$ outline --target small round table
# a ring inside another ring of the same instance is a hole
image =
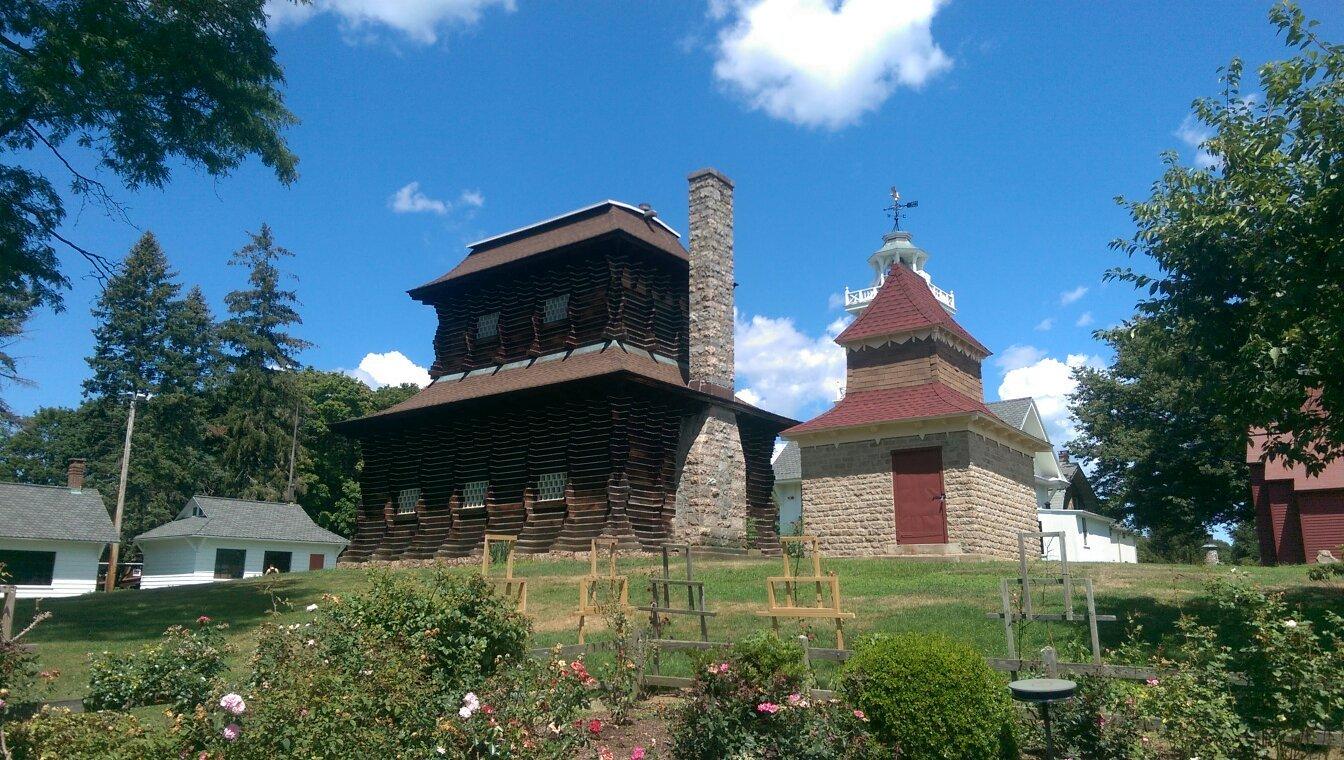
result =
[[[1054,751],[1049,707],[1052,703],[1070,700],[1076,692],[1077,684],[1070,680],[1051,678],[1032,678],[1010,682],[1008,686],[1013,699],[1018,701],[1040,705],[1046,744],[1045,760],[1054,760]]]

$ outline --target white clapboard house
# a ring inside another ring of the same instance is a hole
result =
[[[0,576],[0,585],[14,585],[19,598],[75,596],[95,590],[100,560],[108,544],[118,540],[105,504],[97,491],[83,487],[84,461],[76,459],[70,463],[66,486],[53,486],[0,483]]]
[[[197,495],[191,499],[175,519],[137,536],[135,540],[143,556],[142,589],[202,583],[257,576],[272,568],[279,572],[299,572],[332,567],[348,540],[316,525],[299,504],[264,502]]]

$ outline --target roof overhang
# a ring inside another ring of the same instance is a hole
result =
[[[883,438],[917,436],[970,430],[1025,454],[1030,454],[1051,448],[1049,443],[1023,432],[995,415],[978,412],[959,412],[950,414],[870,423],[789,434],[782,436],[808,446],[837,444],[864,441],[879,441]]]

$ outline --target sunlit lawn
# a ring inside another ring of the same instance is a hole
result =
[[[192,623],[201,614],[230,624],[236,674],[241,677],[259,626],[271,616],[272,599],[259,578],[206,585],[144,591],[123,591],[41,603],[54,616],[29,637],[37,646],[42,668],[61,671],[51,685],[49,699],[81,698],[87,687],[87,654],[98,651],[126,652],[155,639],[168,625]],[[930,562],[889,559],[827,559],[824,568],[839,573],[845,609],[858,615],[845,626],[850,645],[864,633],[898,631],[938,632],[970,643],[988,656],[1004,656],[1002,624],[984,616],[1000,607],[999,577],[1016,574],[1016,564]],[[1075,565],[1075,572],[1095,579],[1099,612],[1117,614],[1123,622],[1102,624],[1102,643],[1110,648],[1122,639],[1127,616],[1143,624],[1143,637],[1151,644],[1170,634],[1173,622],[1183,613],[1199,614],[1202,585],[1211,577],[1231,569],[1164,565]],[[705,581],[708,609],[719,614],[709,622],[713,640],[732,640],[769,626],[769,620],[752,614],[765,606],[764,577],[781,573],[781,559],[695,558],[697,580]],[[576,641],[577,579],[586,572],[587,562],[518,558],[515,573],[529,579],[529,611],[538,647]],[[301,620],[310,614],[302,609],[326,593],[347,595],[366,587],[374,570],[355,567],[288,575],[275,584],[276,593],[293,605],[275,616],[277,623]],[[1344,587],[1308,582],[1304,567],[1237,568],[1267,586],[1283,590],[1308,619],[1327,609],[1344,609]],[[1065,659],[1086,657],[1087,628],[1084,624],[1036,623],[1028,630],[1024,652],[1052,643]],[[620,570],[631,577],[631,603],[648,604],[647,574],[654,570],[654,559],[621,559]],[[698,622],[683,616],[666,635],[672,638],[698,638]],[[812,621],[817,646],[833,647],[833,632],[827,622]],[[664,672],[676,673],[687,668],[683,656],[666,655]],[[19,605],[20,626],[32,615],[35,603],[26,600]],[[804,621],[787,621],[781,632],[793,635],[804,632]],[[589,640],[602,641],[607,635],[600,622]],[[452,573],[475,572],[474,566],[450,567]],[[389,572],[427,574],[429,569],[400,569]]]

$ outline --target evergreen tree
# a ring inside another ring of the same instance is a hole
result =
[[[117,402],[130,392],[158,393],[163,385],[170,325],[180,287],[173,280],[175,274],[169,267],[165,254],[152,232],[146,232],[131,249],[118,272],[109,279],[92,312],[98,323],[94,330],[95,344],[93,354],[88,360],[92,374],[83,384],[86,397]]]
[[[292,371],[298,367],[297,354],[311,344],[286,332],[293,325],[302,324],[296,308],[298,301],[296,291],[281,288],[282,273],[276,262],[293,254],[276,243],[269,227],[264,223],[258,233],[250,235],[250,242],[234,254],[229,263],[249,267],[248,289],[230,292],[225,299],[230,317],[221,325],[220,334],[232,371],[222,391],[225,408],[223,422],[227,434],[222,453],[222,489],[230,496],[277,501],[285,496],[293,417],[301,396]]]

